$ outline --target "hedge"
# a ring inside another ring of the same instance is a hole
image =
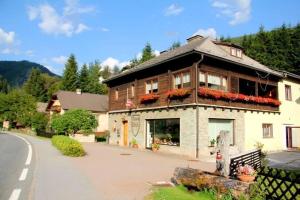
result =
[[[53,145],[59,150],[60,150],[63,155],[75,157],[84,156],[85,154],[85,152],[81,144],[77,141],[68,137],[69,136],[55,135],[57,136],[53,136],[51,140]]]

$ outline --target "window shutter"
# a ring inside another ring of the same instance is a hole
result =
[[[231,85],[230,83],[231,87],[231,92],[234,93],[239,93],[239,79],[237,77],[233,77],[232,75],[231,80]]]

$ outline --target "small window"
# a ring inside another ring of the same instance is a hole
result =
[[[231,55],[233,56],[237,56],[237,49],[235,48],[231,48]]]
[[[158,80],[156,79],[152,79],[154,80],[148,80],[146,83],[146,94],[155,93],[159,92],[158,91]]]
[[[263,138],[273,138],[273,128],[272,124],[262,124],[263,132]]]
[[[115,101],[116,99],[117,101],[119,96],[118,93],[119,92],[117,88],[115,91]]]
[[[134,97],[135,95],[135,85],[133,83],[131,86],[131,97]]]
[[[178,89],[183,88],[187,88],[191,86],[190,72],[185,72],[183,73],[179,73],[174,75],[174,88]]]
[[[285,85],[285,99],[289,101],[291,101],[292,100],[291,87],[290,85]]]
[[[238,49],[236,51],[236,56],[240,58],[242,57],[242,50]]]
[[[201,72],[200,70],[199,75],[199,86],[201,87],[205,87],[206,85],[206,78],[204,77],[206,77],[204,72]]]

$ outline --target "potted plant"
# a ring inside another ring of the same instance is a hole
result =
[[[132,149],[133,148],[138,148],[138,144],[136,139],[134,137],[131,142]]]
[[[210,146],[213,147],[215,146],[216,142],[216,141],[217,140],[214,139],[210,140]]]
[[[239,166],[237,170],[237,175],[238,179],[244,182],[250,182],[254,181],[255,177],[256,177],[257,173],[252,166],[248,165],[243,165],[245,166]]]
[[[187,88],[179,88],[181,89],[177,89],[169,90],[166,95],[167,95],[167,98],[172,99],[178,99],[188,97],[191,93],[192,92],[191,89]]]
[[[158,100],[160,96],[157,94],[149,93],[151,94],[148,94],[141,96],[140,101],[140,103],[144,104],[147,103],[152,103]]]
[[[152,146],[152,151],[155,152],[159,150],[160,146],[161,145],[157,143],[153,143]]]

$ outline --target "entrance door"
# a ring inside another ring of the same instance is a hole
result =
[[[153,139],[154,133],[154,120],[147,120],[146,123],[146,148],[152,148]]]
[[[123,121],[123,145],[126,146],[128,145],[128,121]]]
[[[286,127],[286,144],[287,148],[292,148],[292,128],[290,127]]]

